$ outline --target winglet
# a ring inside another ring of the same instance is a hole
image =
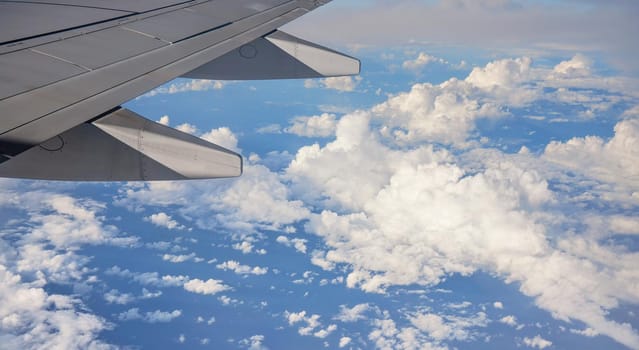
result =
[[[184,75],[183,77],[197,79],[226,80],[248,80],[318,78],[354,75],[359,74],[361,65],[360,60],[280,31],[275,31],[270,34],[238,48]]]

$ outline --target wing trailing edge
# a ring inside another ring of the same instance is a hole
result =
[[[148,120],[126,109],[118,110],[90,123],[83,123],[57,136],[14,157],[4,160],[0,165],[0,176],[37,179],[72,181],[142,181],[201,179],[236,177],[242,175],[242,160],[241,156],[229,150],[194,136]]]
[[[301,39],[280,31],[275,31],[267,35],[242,46],[184,75],[185,78],[218,80],[252,80],[320,78],[341,76],[356,75],[360,73],[360,60],[327,48]]]

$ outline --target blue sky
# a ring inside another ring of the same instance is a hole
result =
[[[636,62],[627,58],[638,49],[628,43],[637,24],[627,15],[638,8],[633,2],[549,1],[339,1],[330,4],[286,28],[294,34],[338,47],[362,60],[362,76],[320,80],[209,82],[178,79],[127,103],[127,109],[243,153],[246,173],[239,179],[186,182],[87,184],[0,179],[0,348],[95,349],[531,349],[639,349],[639,93]],[[494,29],[471,25],[490,22],[513,25],[500,37]],[[429,19],[438,18],[451,24],[438,30]],[[381,25],[369,21],[383,11]],[[533,17],[541,28],[530,26]]]

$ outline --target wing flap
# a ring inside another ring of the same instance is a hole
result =
[[[91,123],[84,123],[71,129],[0,164],[0,176],[37,179],[76,181],[139,181],[200,179],[234,177],[242,174],[242,160],[241,156],[229,150],[196,137],[148,120],[126,109],[121,109]]]
[[[185,78],[220,80],[245,80],[278,79],[318,78],[360,74],[360,61],[352,57],[298,38],[280,31],[276,31],[266,36],[259,38],[248,44],[242,46],[184,75]]]

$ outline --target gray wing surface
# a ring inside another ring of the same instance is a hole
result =
[[[327,0],[200,0],[185,1],[165,0],[74,0],[0,1],[0,176],[43,179],[86,181],[172,180],[239,176],[243,169],[241,156],[218,146],[161,126],[119,106],[123,103],[177,77],[208,79],[270,79],[311,78],[359,74],[360,64],[356,59],[278,31],[279,27],[324,4]]]

